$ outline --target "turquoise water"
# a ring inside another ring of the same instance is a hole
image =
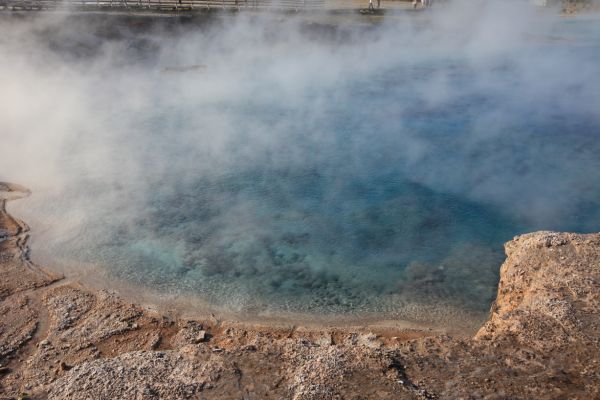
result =
[[[359,46],[292,38],[274,39],[272,54],[255,43],[249,53],[210,52],[220,45],[206,44],[207,32],[194,38],[206,52],[190,61],[189,44],[176,35],[157,60],[143,52],[119,70],[124,77],[86,94],[103,130],[87,126],[63,142],[61,171],[70,178],[59,196],[40,209],[71,221],[70,232],[57,238],[48,233],[39,246],[60,258],[102,265],[112,277],[171,294],[191,295],[234,311],[396,315],[409,304],[448,305],[475,312],[486,312],[495,296],[499,268],[504,258],[502,244],[516,235],[537,230],[599,231],[600,225],[600,29],[596,19],[545,22],[543,30],[527,32],[514,43],[498,49],[473,50],[459,40],[442,41],[425,26],[417,35],[422,41],[399,48],[377,30],[371,33],[374,44]],[[165,73],[163,66],[194,64],[200,60],[207,65],[205,72]],[[101,147],[110,155],[89,167],[89,149]],[[294,53],[285,51],[291,40],[297,47]],[[142,99],[105,102],[134,96]]]

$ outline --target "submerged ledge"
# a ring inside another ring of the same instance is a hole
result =
[[[148,310],[128,302],[107,291],[90,289],[47,273],[29,261],[25,225],[6,213],[4,197],[0,209],[0,263],[3,279],[0,285],[0,393],[8,398],[19,397],[61,399],[84,398],[237,398],[346,399],[369,398],[387,399],[482,398],[597,398],[600,392],[600,234],[580,234],[540,232],[519,236],[505,245],[507,258],[502,267],[497,297],[488,320],[472,338],[408,326],[348,326],[255,324],[208,317],[200,321]],[[1,184],[3,195],[12,189],[18,186]]]

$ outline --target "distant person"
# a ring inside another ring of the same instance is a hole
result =
[[[369,0],[369,11],[374,11],[373,0]]]
[[[377,0],[377,9],[380,9],[380,6],[381,0]]]
[[[413,8],[416,8],[418,3],[418,0],[413,0],[412,5],[413,3]]]

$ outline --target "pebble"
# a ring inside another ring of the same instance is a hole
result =
[[[196,342],[197,343],[204,342],[208,340],[208,336],[206,331],[204,330],[200,330],[197,335],[195,340]]]
[[[61,371],[67,371],[73,368],[71,366],[67,364],[63,361],[61,361],[59,367]]]

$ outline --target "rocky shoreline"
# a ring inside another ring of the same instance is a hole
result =
[[[519,236],[505,245],[507,258],[502,267],[498,294],[489,318],[474,337],[453,337],[432,331],[405,329],[381,333],[365,328],[270,327],[215,320],[189,320],[149,311],[106,291],[95,291],[46,272],[28,260],[27,225],[10,216],[5,210],[5,201],[27,195],[26,189],[3,183],[0,187],[0,310],[0,399],[109,399],[114,398],[165,399],[411,399],[600,398],[600,234],[580,234],[540,232]]]

